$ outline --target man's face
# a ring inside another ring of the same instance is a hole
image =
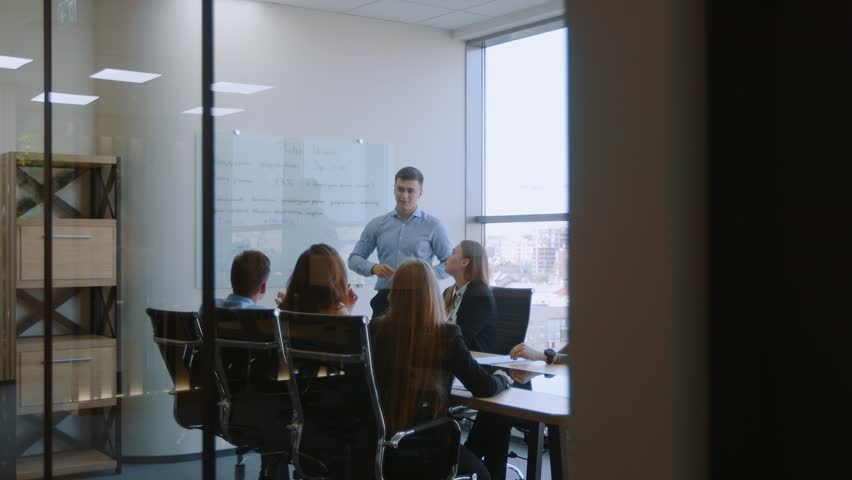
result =
[[[408,180],[396,179],[394,191],[397,208],[402,212],[412,212],[416,210],[418,201],[422,193],[422,189],[417,180]]]

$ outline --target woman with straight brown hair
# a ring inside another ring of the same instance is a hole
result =
[[[472,357],[464,342],[459,326],[446,322],[445,306],[442,301],[437,280],[431,266],[422,260],[409,260],[401,264],[395,272],[389,295],[390,307],[386,314],[373,321],[372,329],[374,362],[388,431],[400,431],[418,423],[446,416],[453,375],[475,396],[492,396],[506,388],[512,382],[506,374],[488,374]],[[460,447],[459,472],[476,473],[481,480],[489,480],[490,476],[481,461],[465,448]]]
[[[496,320],[496,302],[489,286],[488,263],[487,253],[480,243],[470,240],[462,240],[453,250],[447,261],[446,272],[455,279],[455,284],[444,291],[444,302],[449,322],[457,324],[461,329],[465,343],[470,350],[491,353],[495,333],[494,324]]]
[[[297,261],[285,291],[280,291],[276,299],[281,309],[294,312],[348,315],[351,311],[358,297],[348,284],[347,272],[342,259],[334,248],[325,244],[314,244],[302,253]]]

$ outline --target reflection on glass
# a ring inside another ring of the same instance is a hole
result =
[[[568,340],[567,320],[568,316],[569,293],[567,287],[568,263],[568,222],[543,222],[541,223],[487,224],[485,230],[485,247],[488,253],[491,272],[491,282],[493,286],[516,288],[533,288],[531,313],[526,342],[536,348],[561,348]]]
[[[43,74],[43,24],[32,22],[42,18],[42,3],[22,0],[5,0],[0,7],[0,129],[0,244],[2,267],[2,287],[0,291],[0,349],[0,471],[0,478],[12,478],[26,474],[39,479],[43,473],[44,417],[44,385],[43,288],[43,225],[42,194],[44,137],[44,104],[30,101],[33,96],[44,91]],[[69,387],[55,391],[55,396],[63,400],[85,399],[86,386],[79,389]],[[68,412],[56,411],[52,423],[70,422]],[[23,260],[24,252],[34,268],[18,270],[18,262]],[[20,282],[22,273],[35,273],[26,287]],[[27,231],[22,231],[21,222],[32,221]],[[65,331],[57,320],[54,331]],[[62,171],[54,173],[61,184]],[[68,310],[59,310],[68,316]]]
[[[0,55],[0,68],[7,69],[17,69],[33,61],[33,59],[27,58],[14,57],[10,56]]]

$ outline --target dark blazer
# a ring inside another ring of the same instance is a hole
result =
[[[496,394],[508,387],[508,382],[504,377],[490,373],[480,366],[472,356],[464,341],[461,329],[455,324],[445,324],[441,333],[446,337],[447,347],[440,365],[444,375],[447,396],[450,394],[453,377],[457,378],[475,397],[488,397]],[[382,319],[370,323],[371,334],[374,338],[373,347],[373,356],[377,382],[380,390],[384,385],[385,370],[394,367],[386,357],[384,348],[391,348],[383,339],[379,338],[382,334],[381,327]],[[432,419],[418,413],[415,421],[419,422]]]
[[[440,369],[444,381],[440,387],[444,387],[448,405],[453,376],[458,378],[471,394],[478,397],[492,396],[508,388],[508,382],[504,376],[491,374],[476,362],[465,344],[460,327],[453,324],[443,324],[440,333],[442,350],[436,368]],[[376,381],[380,393],[386,385],[385,380],[395,366],[390,361],[389,349],[395,348],[394,339],[386,337],[382,329],[382,317],[370,322],[370,331],[373,339],[372,350]],[[389,462],[393,465],[405,465],[404,471],[410,470],[405,457],[421,460],[420,456],[424,450],[433,452],[433,447],[423,447],[424,442],[429,445],[448,445],[448,429],[434,429],[418,435],[421,440],[409,440],[407,446],[389,453]],[[375,456],[375,431],[366,429],[362,440],[353,447],[353,458],[364,459],[356,462],[350,478],[365,479],[374,477],[372,460]],[[428,404],[418,399],[417,407],[413,413],[412,423],[419,423],[433,420],[433,408]],[[410,471],[403,477],[398,475],[386,477],[412,479],[433,478],[428,467],[418,474],[412,475]],[[386,413],[393,405],[382,405]],[[373,428],[371,423],[368,427]]]
[[[458,325],[446,324],[448,339],[448,347],[445,371],[448,376],[448,386],[451,386],[452,380],[450,374],[458,379],[475,397],[487,397],[492,396],[508,387],[508,383],[504,377],[489,373],[479,365],[471,355]]]
[[[457,315],[456,323],[461,329],[465,343],[470,350],[490,353],[496,333],[494,327],[497,315],[496,302],[490,288],[486,284],[470,282],[465,289]],[[445,298],[453,293],[453,287],[449,287],[444,293]]]

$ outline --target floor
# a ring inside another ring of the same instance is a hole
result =
[[[90,477],[100,479],[141,480],[157,479],[162,480],[197,480],[200,476],[200,460],[186,462],[159,464],[124,464],[122,475]],[[222,456],[217,461],[217,479],[224,480],[230,480],[234,478],[235,455]],[[510,458],[508,462],[519,467],[524,474],[526,473],[526,461],[520,457],[527,458],[526,446],[521,439],[513,436],[510,451],[515,452],[520,458]],[[259,473],[260,460],[258,455],[253,454],[246,457],[245,480],[255,480]],[[542,468],[542,480],[550,480],[549,463],[549,456],[547,452],[543,455]],[[518,478],[513,472],[507,472],[507,480],[514,480]]]

